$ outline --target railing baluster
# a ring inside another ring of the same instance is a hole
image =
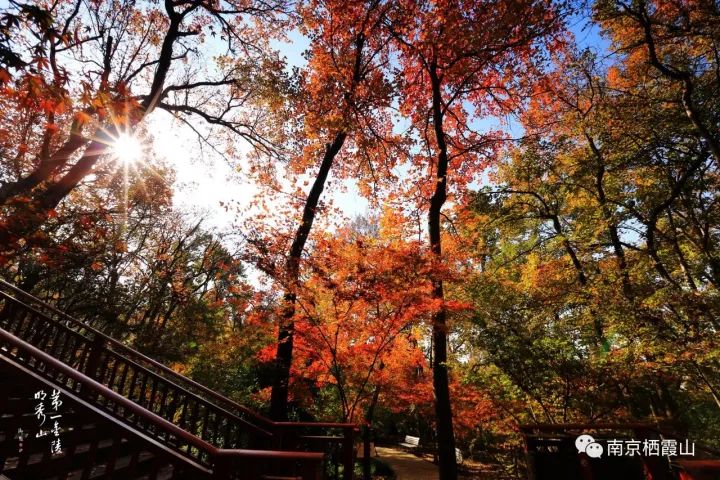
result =
[[[181,412],[178,424],[181,428],[185,429],[185,418],[187,414],[187,412],[189,401],[189,397],[186,395],[182,394],[180,395],[184,397],[184,399],[181,409],[182,407],[182,412]]]
[[[146,404],[146,400],[145,396],[147,385],[149,375],[147,373],[143,375],[143,379],[140,390],[139,394],[139,398],[137,403],[141,406],[143,406]]]
[[[186,429],[192,434],[198,436],[201,438],[204,438],[202,436],[197,434],[197,423],[199,416],[199,411],[202,405],[197,400],[193,398],[192,406],[193,404],[195,408],[192,408],[192,416],[191,414],[189,429]]]
[[[53,339],[52,345],[45,349],[48,353],[55,357],[60,359],[58,356],[59,350],[64,344],[67,340],[68,335],[64,332],[61,332],[58,328],[58,332],[55,335]]]
[[[46,328],[38,328],[36,335],[36,339],[35,344],[36,347],[46,351],[51,337],[53,332],[58,329],[56,325],[50,325]]]
[[[162,389],[161,400],[160,398],[158,415],[162,417],[168,419],[165,415],[167,408],[166,404],[167,398],[168,388],[168,384],[164,382],[160,382],[159,389]]]
[[[124,391],[129,365],[127,362],[123,362],[122,369],[123,367],[123,369],[118,387],[113,390],[122,395],[124,395]]]
[[[237,425],[233,423],[231,426],[231,430],[229,436],[230,448],[241,448],[241,445],[239,441],[241,428]]]
[[[114,390],[114,383],[116,379],[116,376],[119,364],[118,358],[110,351],[108,351],[108,358],[113,357],[113,365],[108,381],[107,385],[109,388]]]
[[[213,410],[207,421],[207,430],[209,434],[205,440],[214,445],[219,445],[218,438],[220,434],[219,429],[220,423],[218,412]],[[205,436],[205,433],[202,434]]]
[[[230,435],[232,430],[232,422],[227,418],[225,418],[225,428],[223,434],[223,440],[222,447],[225,448],[232,448]]]
[[[180,400],[180,393],[176,390],[172,388],[171,394],[172,392],[172,397],[167,414],[167,415],[163,417],[176,424],[179,425],[179,423],[175,421],[175,417],[179,408],[182,408],[179,404]],[[169,389],[172,387],[168,384],[167,388]]]
[[[31,318],[31,313],[27,311],[23,311],[22,314],[18,316],[18,321],[13,327],[12,333],[16,335],[19,338],[23,339],[23,333],[25,330],[25,324],[29,322]]]
[[[75,334],[68,332],[65,336],[60,349],[57,355],[58,359],[70,365],[74,364],[75,354],[75,347],[78,342]]]
[[[148,407],[146,408],[152,412],[154,412],[154,404],[157,391],[158,383],[158,377],[153,377],[151,390],[148,402]]]
[[[90,346],[84,371],[89,377],[95,379],[99,378],[100,361],[104,348],[105,343],[103,338],[96,335]]]
[[[17,331],[17,336],[22,339],[30,342],[28,338],[31,331],[33,322],[35,318],[32,313],[28,313],[24,318]]]
[[[68,335],[68,341],[66,345],[64,345],[60,355],[61,359],[74,368],[79,369],[81,364],[84,360],[83,345],[83,340],[77,334]]]
[[[103,350],[101,353],[101,357],[99,363],[99,369],[97,375],[97,381],[105,385],[105,379],[108,369],[110,360],[110,356],[107,350]]]
[[[22,327],[23,325],[29,317],[29,313],[23,310],[22,314],[17,316],[17,322],[13,321],[12,331],[15,335],[21,338],[20,332],[22,331]]]
[[[182,410],[181,416],[179,422],[179,426],[187,431],[186,426],[186,419],[188,411],[188,409],[190,406],[190,397],[186,395],[183,395],[184,397],[183,405]]]
[[[26,311],[23,310],[22,312],[18,312],[14,319],[13,318],[12,328],[11,332],[15,334],[19,337],[20,330],[22,329],[22,325],[24,324],[26,319],[31,315]]]
[[[210,409],[208,405],[205,405],[205,412],[202,419],[202,425],[201,429],[200,438],[207,440],[206,436],[208,429],[208,423],[210,419]],[[212,442],[212,437],[210,440],[211,444]]]
[[[30,340],[27,342],[35,346],[39,343],[40,338],[45,329],[41,328],[41,319],[37,316],[33,316],[34,323],[33,324],[33,329],[30,336]]]
[[[77,358],[77,369],[81,371],[86,371],[87,366],[88,362],[91,352],[91,341],[84,337],[78,337],[78,344],[75,350]]]
[[[61,330],[58,326],[54,325],[46,329],[45,334],[42,338],[42,346],[38,347],[46,351],[49,349],[62,334]]]
[[[137,369],[133,365],[128,362],[128,367],[131,371],[131,376],[128,385],[127,393],[123,392],[119,392],[128,399],[132,400],[133,393],[135,388],[135,384],[138,373]]]

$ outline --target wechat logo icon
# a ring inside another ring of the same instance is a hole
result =
[[[603,453],[603,446],[599,443],[595,442],[595,440],[592,436],[588,435],[581,435],[576,438],[575,445],[579,453],[585,453],[588,457],[593,458],[600,458]]]

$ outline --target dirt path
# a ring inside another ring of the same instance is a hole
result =
[[[377,447],[378,458],[389,465],[397,475],[397,480],[438,480],[438,474],[437,467],[432,463],[400,449],[385,447]]]

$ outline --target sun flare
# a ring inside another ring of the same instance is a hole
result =
[[[143,148],[140,140],[136,137],[126,133],[121,133],[114,142],[112,147],[113,155],[125,165],[131,165],[141,161],[143,154]]]

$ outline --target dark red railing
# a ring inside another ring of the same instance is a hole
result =
[[[0,340],[3,350],[0,360],[0,382],[3,386],[3,394],[0,403],[2,414],[0,418],[0,474],[5,474],[8,478],[59,479],[96,477],[101,470],[105,478],[124,478],[128,480],[146,476],[148,480],[193,478],[210,479],[214,471],[157,442],[81,398],[76,392],[49,379],[54,372],[52,363],[46,363],[18,339],[8,336]],[[61,415],[59,437],[62,443],[60,455],[50,455],[48,436],[32,434],[39,432],[39,418],[28,414],[33,408],[34,391],[59,391],[62,404],[58,411]],[[13,355],[19,355],[44,371],[42,375],[13,360]],[[85,383],[80,374],[80,382]]]
[[[609,457],[606,452],[601,461],[591,462],[589,458],[578,455],[575,445],[575,439],[582,434],[591,434],[597,439],[625,439],[644,440],[665,438],[683,440],[674,435],[670,424],[626,423],[567,423],[565,424],[533,424],[520,426],[520,430],[524,437],[528,456],[528,473],[531,480],[578,478],[589,480],[617,477],[631,479],[673,480],[677,478],[676,471],[683,469],[692,469],[698,460],[692,458],[682,459],[659,456]],[[693,441],[700,455],[719,457],[720,451]]]
[[[0,328],[0,344],[3,348],[3,354],[32,369],[36,373],[62,387],[66,396],[73,398],[77,394],[83,397],[92,399],[95,406],[102,406],[101,410],[115,418],[120,417],[126,425],[154,440],[166,450],[168,456],[175,462],[180,461],[195,474],[196,478],[230,479],[237,478],[261,478],[261,468],[270,460],[276,464],[293,464],[294,474],[299,474],[303,480],[320,480],[324,454],[308,452],[264,451],[241,449],[220,449],[135,403],[6,331]],[[253,471],[253,475],[246,474]]]
[[[350,480],[353,474],[354,434],[356,428],[354,424],[274,422],[132,349],[92,327],[64,313],[7,282],[0,280],[0,299],[4,300],[0,318],[0,326],[15,337],[19,338],[167,422],[210,445],[226,449],[230,448],[321,451],[327,455],[330,477]],[[203,452],[193,447],[186,447],[186,455],[203,463]],[[110,405],[113,414],[121,415],[117,405]],[[152,422],[144,428],[152,430]],[[125,419],[132,423],[133,418]]]

